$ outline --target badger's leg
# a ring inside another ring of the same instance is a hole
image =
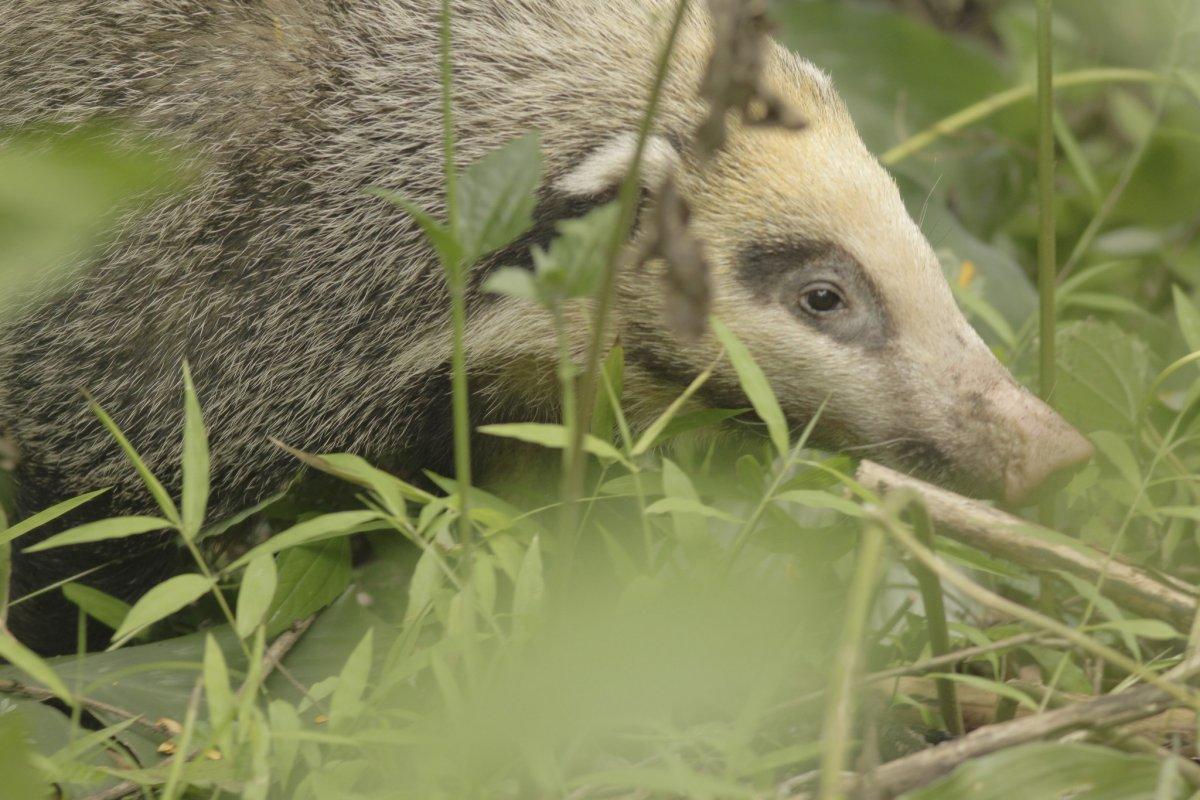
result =
[[[65,516],[14,541],[8,629],[21,643],[46,656],[76,652],[79,608],[67,601],[57,583],[75,581],[98,589],[129,603],[179,568],[180,554],[170,534],[151,534],[118,540],[69,547],[30,554],[23,550],[55,534],[84,523],[114,516],[153,514],[151,507],[110,500],[107,494],[89,502]],[[62,485],[24,467],[17,468],[16,519],[22,518],[70,498],[57,496],[51,486]],[[112,632],[96,620],[88,618],[88,650],[105,647]]]

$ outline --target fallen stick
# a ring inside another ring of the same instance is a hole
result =
[[[1194,752],[1197,718],[1196,711],[1186,708],[1172,708],[1158,714],[1122,727],[1125,732],[1146,737],[1161,745],[1178,743],[1183,754],[1190,755]],[[994,724],[999,697],[994,692],[968,685],[959,685],[958,690],[959,699],[968,731],[973,731]],[[919,701],[932,708],[936,708],[937,696],[935,682],[929,679],[904,677],[897,680],[894,690]],[[1056,701],[1060,707],[1090,702],[1094,696],[1066,693],[1056,693]],[[1010,681],[1008,685],[1028,693],[1035,701],[1040,699],[1039,690],[1045,691],[1046,687],[1032,686]],[[1025,706],[1016,709],[1016,719],[1026,719],[1037,713]],[[903,719],[908,716],[903,707],[897,707]],[[917,721],[915,709],[912,721]]]
[[[845,775],[843,788],[848,796],[857,796],[858,789],[868,786],[880,797],[890,798],[927,784],[949,773],[968,760],[985,756],[1007,748],[1062,735],[1080,729],[1100,728],[1111,729],[1161,714],[1176,706],[1178,701],[1157,687],[1143,685],[1124,692],[1101,696],[1089,701],[1040,714],[980,728],[964,737],[884,764],[868,776]],[[808,800],[813,794],[800,788],[812,783],[816,775],[809,773],[789,780],[781,788],[780,796],[789,800]]]
[[[862,461],[856,476],[862,485],[881,494],[910,490],[922,499],[940,534],[961,543],[1031,569],[1046,572],[1063,571],[1093,583],[1102,582],[1102,592],[1119,604],[1145,617],[1167,621],[1182,631],[1190,630],[1197,611],[1196,596],[1162,584],[1142,571],[1099,553],[1090,553],[1084,545],[1077,547],[1051,540],[1062,536],[981,502],[964,497],[869,461]],[[1039,530],[1046,531],[1047,539],[1031,534]]]

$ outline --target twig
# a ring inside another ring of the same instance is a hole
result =
[[[260,685],[277,669],[281,667],[281,662],[308,630],[316,619],[316,614],[295,623],[275,640],[263,655]],[[131,781],[125,781],[101,792],[88,796],[84,800],[118,800],[135,795],[141,790],[141,784]],[[201,754],[202,749],[198,748],[187,754],[185,761],[191,762]],[[236,693],[239,698],[243,696],[248,684],[243,684]],[[167,759],[160,763],[169,763],[174,759]]]
[[[969,499],[868,461],[863,461],[857,473],[857,480],[868,488],[883,494],[904,490],[913,491],[920,495],[941,535],[1028,568],[1044,572],[1063,571],[1092,582],[1104,575],[1104,592],[1116,602],[1145,617],[1167,620],[1182,631],[1189,630],[1197,611],[1197,599],[1193,596],[1164,585],[1143,572],[1124,563],[1112,561],[1105,565],[1101,557],[1048,538],[1058,534],[974,500]],[[1047,539],[1023,532],[1040,530],[1048,534]]]
[[[982,728],[960,739],[892,761],[875,771],[871,782],[885,796],[894,796],[928,783],[948,773],[967,760],[984,756],[1003,749],[1080,729],[1097,728],[1113,728],[1160,714],[1177,705],[1178,700],[1158,687],[1144,685],[1124,692],[1106,695],[1086,702],[1037,715]],[[1191,676],[1200,668],[1200,659],[1194,659],[1168,672],[1167,679],[1181,680]],[[791,794],[801,783],[799,778],[785,784],[787,797],[798,800],[808,794]]]
[[[84,697],[75,698],[86,710],[99,714],[105,714],[126,720],[134,720],[134,724],[159,739],[169,738],[170,733],[165,727],[148,721],[144,716],[110,704]],[[40,702],[45,702],[57,699],[57,695],[50,690],[7,679],[0,681],[0,694],[16,695]]]

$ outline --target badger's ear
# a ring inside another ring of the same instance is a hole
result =
[[[577,197],[592,197],[604,195],[617,188],[628,172],[633,162],[637,148],[637,135],[631,132],[616,135],[588,154],[571,169],[555,181],[555,188],[565,194]],[[647,141],[641,164],[641,180],[643,187],[656,188],[670,175],[680,160],[680,154],[677,148],[666,136],[652,135]]]

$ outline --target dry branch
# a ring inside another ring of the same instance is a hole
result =
[[[1146,737],[1159,744],[1179,744],[1184,754],[1190,754],[1194,751],[1197,717],[1195,710],[1184,708],[1172,708],[1154,716],[1129,724],[1122,729],[1126,732]],[[997,695],[984,689],[961,684],[958,688],[959,701],[967,730],[972,731],[994,724],[998,700]],[[934,680],[919,678],[901,678],[896,682],[895,691],[920,701],[936,708],[937,696]],[[1056,693],[1056,704],[1060,706],[1073,705],[1092,701],[1092,696],[1068,693]],[[1046,687],[1030,687],[1018,682],[1008,682],[1016,688],[1027,691],[1035,701],[1040,699],[1038,688],[1044,691]],[[1025,719],[1037,713],[1022,705],[1016,712],[1017,719]],[[903,716],[904,707],[896,707]]]
[[[941,535],[1030,569],[1046,572],[1066,572],[1093,583],[1101,583],[1103,593],[1119,604],[1144,617],[1166,620],[1182,631],[1189,631],[1198,608],[1195,596],[1163,584],[1142,571],[1117,560],[1106,560],[1104,554],[1090,552],[1083,544],[1077,547],[1054,541],[1059,535],[979,501],[972,500],[868,461],[862,461],[857,474],[857,480],[867,488],[882,494],[900,491],[914,491],[924,502]],[[1034,535],[1040,530],[1047,534],[1047,539]]]

